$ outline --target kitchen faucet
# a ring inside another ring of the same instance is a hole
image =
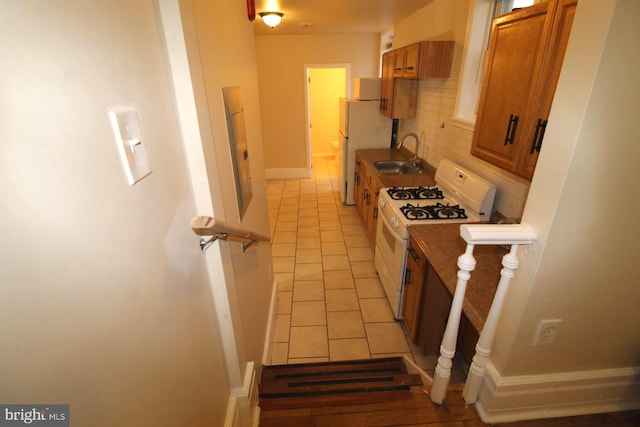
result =
[[[398,147],[399,149],[403,144],[404,142],[407,137],[413,137],[415,140],[415,147],[414,156],[410,161],[413,166],[419,169],[420,163],[418,159],[418,153],[420,140],[417,134],[413,133],[414,132],[409,132],[403,136],[400,143]]]

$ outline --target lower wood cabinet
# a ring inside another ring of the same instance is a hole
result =
[[[439,353],[452,302],[452,296],[440,279],[415,241],[411,236],[408,250],[403,298],[403,321],[413,343],[417,345],[423,355],[435,355]],[[457,348],[463,355],[466,361],[470,363],[475,353],[475,348],[478,338],[478,333],[471,324],[463,313],[461,317]]]
[[[365,162],[356,155],[356,161],[354,182],[354,199],[356,207],[364,226],[372,246],[375,246],[375,241],[377,228],[378,206],[378,196],[382,184],[373,173],[365,166]]]
[[[423,298],[423,292],[426,263],[425,257],[417,250],[417,246],[414,241],[410,238],[405,271],[405,282],[404,280],[402,315],[409,336],[413,342],[416,342],[419,326],[422,302]]]
[[[446,325],[452,301],[452,297],[431,266],[427,263],[426,268],[424,292],[421,307],[422,318],[420,322],[418,339],[416,343],[424,354],[438,354]]]

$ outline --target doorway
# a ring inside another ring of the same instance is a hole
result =
[[[347,97],[351,91],[350,78],[350,64],[324,64],[322,65],[306,65],[305,70],[307,102],[307,149],[310,171],[312,167],[314,157],[335,155],[337,148],[339,120],[339,99]]]

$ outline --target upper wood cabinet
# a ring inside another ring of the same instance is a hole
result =
[[[531,180],[542,143],[552,102],[578,0],[550,0],[545,2],[504,15],[494,19],[471,151],[472,154],[506,170]]]
[[[455,41],[423,41],[406,46],[395,50],[393,76],[397,78],[421,79],[430,78],[448,78],[450,75]]]
[[[398,119],[415,118],[417,108],[419,84],[418,79],[433,78],[448,78],[450,74],[455,42],[451,41],[428,41],[417,43],[385,53],[382,59],[382,74],[380,112],[390,118]]]

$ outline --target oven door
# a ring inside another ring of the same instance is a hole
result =
[[[398,236],[390,225],[385,215],[379,215],[377,223],[377,231],[375,255],[375,266],[394,315],[395,319],[401,319],[403,281],[406,259],[406,252],[408,244],[408,240]]]

